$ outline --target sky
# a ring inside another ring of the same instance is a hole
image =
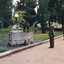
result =
[[[13,0],[13,5],[16,5],[17,3],[17,1],[21,1],[20,0]]]

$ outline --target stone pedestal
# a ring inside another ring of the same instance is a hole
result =
[[[20,30],[22,29],[15,29],[15,28],[11,30],[9,34],[9,40],[8,44],[9,44],[13,46],[13,45],[17,45],[24,44],[26,39],[29,39],[31,43],[32,41],[33,43],[33,33],[32,32],[24,33]]]

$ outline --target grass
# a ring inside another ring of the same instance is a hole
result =
[[[7,51],[6,49],[0,48],[0,53]]]
[[[49,39],[48,32],[45,34],[39,33],[35,33],[34,35],[34,39],[39,40],[45,40]],[[57,32],[56,30],[55,33],[55,37],[61,35],[63,33],[61,31]]]
[[[55,37],[61,35],[62,33],[62,31],[55,31]]]
[[[45,40],[49,38],[48,35],[49,34],[34,34],[34,39],[39,40]]]
[[[11,29],[0,29],[0,43],[3,43],[7,41],[8,39],[8,34],[10,30]]]

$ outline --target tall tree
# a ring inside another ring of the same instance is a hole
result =
[[[58,19],[57,18],[58,22],[60,20],[59,17],[60,19],[60,14],[62,5],[62,1],[60,0],[50,0],[50,2],[48,4],[48,9],[50,12],[50,20],[54,18],[54,20],[56,16]]]
[[[60,12],[61,17],[62,27],[64,24],[64,0],[62,0],[62,4],[61,13]]]
[[[49,0],[39,0],[39,5],[38,14],[38,18],[40,19],[38,19],[41,24],[42,33],[45,33],[46,31],[46,20],[44,19],[45,15],[47,12],[47,8]]]
[[[0,0],[0,21],[4,21],[2,22],[5,28],[6,27],[7,27],[8,24],[11,17],[12,12],[11,14],[11,8],[12,0]]]

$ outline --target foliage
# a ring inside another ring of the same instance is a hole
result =
[[[64,0],[62,0],[62,6],[60,14],[61,16],[62,25],[64,25]]]
[[[62,24],[56,23],[54,23],[54,28],[62,29],[60,28],[62,28]]]
[[[48,4],[48,9],[50,12],[50,20],[53,19],[58,20],[60,23],[60,14],[62,6],[62,1],[60,0],[50,0]]]
[[[22,23],[23,19],[25,15],[26,11],[22,10],[24,11],[19,10],[19,11],[14,12],[17,13],[19,15],[18,20],[19,23]],[[13,17],[12,20],[15,21],[15,17]]]
[[[0,0],[0,21],[2,22],[3,26],[3,27],[7,27],[9,24],[10,19],[11,21],[11,2],[13,1],[9,0]]]
[[[48,4],[49,0],[39,0],[39,4],[38,15],[38,20],[41,24],[42,28],[42,33],[45,33],[46,29],[46,17],[48,16],[47,9]]]
[[[36,18],[36,14],[34,9],[36,6],[36,0],[20,0],[22,1],[18,3],[18,5],[17,9],[20,10],[25,10],[26,12],[25,17],[24,15],[24,19],[30,23],[30,26],[35,22]]]

